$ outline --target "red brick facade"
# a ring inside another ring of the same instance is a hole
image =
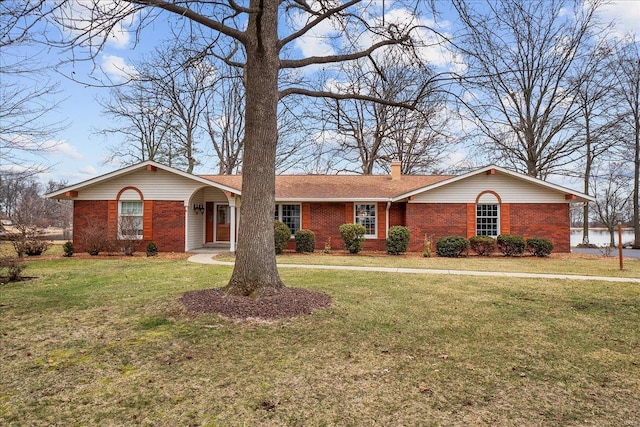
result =
[[[423,250],[425,235],[432,239],[432,251],[439,238],[452,235],[467,237],[475,236],[475,204],[455,203],[431,204],[401,202],[392,204],[389,209],[389,226],[406,225],[412,234],[408,251],[419,252]],[[500,204],[501,232],[521,235],[525,238],[548,238],[554,243],[554,252],[570,252],[569,204],[553,203],[549,204]],[[185,210],[182,201],[144,201],[143,237],[136,251],[145,251],[148,241],[155,241],[161,252],[183,252],[185,247]],[[342,249],[343,245],[339,232],[340,225],[353,222],[353,203],[349,202],[302,203],[302,225],[316,233],[316,249],[322,250],[329,241],[332,249]],[[77,200],[74,204],[74,245],[77,252],[85,251],[82,245],[82,233],[92,224],[103,224],[106,240],[115,240],[117,227],[117,201],[91,201]],[[387,203],[378,203],[377,217],[378,225],[378,238],[365,240],[364,250],[385,251]],[[287,248],[294,249],[295,245],[292,240]]]
[[[570,252],[570,232],[569,205],[561,203],[552,203],[548,204],[510,204],[511,226],[511,234],[517,234],[527,238],[546,238],[552,241],[554,245],[553,252]]]
[[[182,201],[144,201],[143,220],[143,238],[136,247],[136,251],[146,251],[146,246],[151,240],[157,244],[160,251],[165,252],[184,252],[185,244],[185,209]],[[74,227],[73,240],[75,252],[82,252],[86,250],[83,244],[83,237],[86,230],[94,226],[103,228],[105,242],[112,242],[116,240],[117,234],[117,202],[102,200],[95,201],[75,200],[74,205]]]

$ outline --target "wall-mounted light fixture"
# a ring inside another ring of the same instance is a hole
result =
[[[199,214],[197,213],[203,214],[205,210],[204,206],[201,204],[194,204],[193,206],[193,210],[195,214]]]

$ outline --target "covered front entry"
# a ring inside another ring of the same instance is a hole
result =
[[[229,204],[208,202],[206,204],[206,243],[219,243],[217,242],[229,243],[231,235],[231,221],[230,208]]]

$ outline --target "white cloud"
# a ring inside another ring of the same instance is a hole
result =
[[[614,31],[612,35],[615,38],[622,38],[630,34],[640,35],[640,0],[612,0],[601,7],[599,11],[599,18],[605,23],[614,22]],[[591,1],[586,0],[585,5]]]
[[[138,20],[138,13],[133,12],[134,7],[130,4],[112,0],[71,0],[63,5],[56,13],[57,22],[75,37],[79,37],[86,45],[100,46],[104,40],[108,46],[119,48],[126,48],[131,43],[131,28],[135,26]],[[116,22],[109,22],[106,17],[123,17]]]
[[[101,58],[101,68],[112,81],[116,83],[120,83],[128,80],[136,75],[136,69],[131,65],[127,64],[124,58],[114,55],[104,54]]]
[[[81,160],[85,157],[81,153],[77,151],[76,147],[66,142],[62,141],[48,141],[45,145],[47,150],[49,151],[52,156],[62,157],[75,160]]]

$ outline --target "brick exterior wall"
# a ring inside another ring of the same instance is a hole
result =
[[[145,252],[148,241],[154,241],[158,246],[160,252],[184,252],[185,244],[185,213],[182,201],[144,201],[144,228],[143,232],[144,238],[140,241],[135,250]],[[105,242],[114,241],[117,235],[116,218],[114,218],[113,205],[116,204],[116,216],[117,214],[117,202],[104,200],[95,201],[75,200],[74,205],[73,242],[76,253],[87,251],[83,244],[83,235],[88,228],[93,226],[103,228]],[[147,213],[149,207],[153,211],[150,219]]]
[[[75,200],[73,207],[73,243],[75,252],[85,252],[86,248],[83,243],[83,237],[87,229],[94,226],[102,228],[105,236],[105,240],[110,240],[107,232],[108,210],[108,201],[105,200],[93,201]]]
[[[406,226],[410,228],[411,238],[408,250],[414,252],[421,252],[424,248],[424,241],[425,235],[432,237],[432,248],[435,252],[435,244],[439,238],[447,236],[455,235],[467,237],[467,204],[461,203],[434,204],[412,203],[406,203]]]
[[[517,234],[526,238],[545,238],[551,240],[554,245],[553,252],[570,252],[570,232],[569,205],[564,203],[551,203],[547,204],[510,204],[510,212],[511,234]]]
[[[185,210],[183,201],[153,201],[153,226],[152,239],[158,246],[158,250],[162,252],[184,252],[185,248]],[[144,245],[145,252],[147,242]]]
[[[425,234],[432,237],[433,250],[438,239],[445,236],[456,235],[467,237],[475,234],[475,204],[443,204],[393,203],[389,211],[389,225],[407,225],[411,233],[409,251],[422,252]],[[570,236],[569,205],[562,203],[545,204],[503,204],[501,211],[501,226],[510,225],[510,234],[519,234],[526,238],[548,238],[554,243],[554,252],[570,252]],[[159,250],[163,252],[183,252],[185,245],[185,213],[182,201],[145,201],[144,238],[137,247],[135,251],[145,251],[147,243],[151,240],[157,243]],[[353,203],[336,202],[332,203],[302,203],[303,223],[316,234],[316,250],[322,250],[330,237],[332,249],[343,249],[343,243],[339,233],[340,225],[352,221]],[[95,201],[75,200],[74,205],[74,228],[73,241],[76,252],[84,252],[82,237],[83,231],[94,225],[104,227],[105,240],[113,240],[116,236],[113,217],[113,206],[116,201]],[[384,238],[365,240],[364,250],[385,251],[386,247]],[[378,234],[385,226],[386,204],[380,203],[378,211]],[[287,248],[292,250],[296,248],[293,238]],[[349,211],[352,219],[346,221]],[[152,216],[147,215],[150,207],[152,211]]]

